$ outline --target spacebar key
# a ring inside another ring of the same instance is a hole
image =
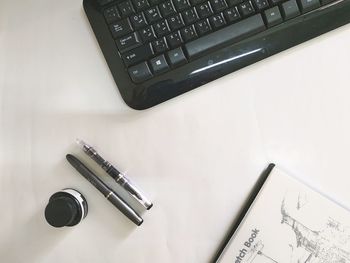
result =
[[[227,43],[236,42],[255,34],[264,30],[265,30],[265,25],[262,18],[260,14],[258,14],[248,18],[217,31],[202,37],[190,42],[185,45],[185,49],[189,57],[192,58],[197,56],[211,49]]]

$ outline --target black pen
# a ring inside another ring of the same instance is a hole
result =
[[[243,220],[245,216],[249,210],[255,199],[258,195],[263,186],[271,172],[275,166],[275,164],[274,163],[270,163],[266,169],[264,170],[256,183],[253,188],[247,200],[241,209],[237,218],[234,224],[230,230],[224,241],[220,246],[211,262],[214,263],[218,262],[219,259],[225,248],[228,244],[234,234]]]
[[[102,181],[87,167],[78,159],[74,156],[70,154],[66,154],[66,158],[71,165],[86,179],[98,190],[117,208],[127,217],[138,226],[142,224],[143,220],[130,206]]]
[[[154,205],[150,202],[146,196],[131,182],[124,174],[120,172],[111,164],[106,160],[99,155],[95,149],[83,141],[78,139],[77,138],[76,142],[88,156],[92,159],[116,181],[120,186],[124,188],[125,191],[142,205],[148,210]]]

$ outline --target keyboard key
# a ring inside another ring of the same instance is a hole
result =
[[[283,1],[284,0],[270,0],[271,5],[277,5]]]
[[[232,7],[235,6],[236,6],[244,2],[244,0],[227,0],[228,6]]]
[[[181,34],[184,41],[187,42],[195,38],[196,36],[197,38],[197,34],[193,26],[193,25],[186,27],[181,30]]]
[[[119,21],[112,24],[110,27],[111,32],[114,38],[117,38],[121,36],[129,33],[132,32],[132,28],[130,23],[128,19],[124,19],[124,20]]]
[[[135,29],[136,30],[140,29],[146,26],[147,24],[146,20],[143,13],[138,13],[140,14],[137,14],[130,16],[130,19],[132,24]]]
[[[239,41],[245,38],[258,33],[265,30],[265,25],[263,20],[260,14],[257,14],[248,18],[211,33],[195,40],[186,44],[185,45],[185,50],[190,58],[193,58],[211,49],[219,47],[219,46],[234,42]]]
[[[113,6],[111,7],[110,7],[104,10],[104,16],[106,20],[107,23],[111,23],[121,18],[119,12],[117,8],[117,6]]]
[[[155,31],[157,36],[160,37],[161,37],[169,33],[170,31],[166,20],[161,20],[163,21],[158,22],[153,25],[153,27]]]
[[[290,0],[282,4],[282,12],[285,20],[287,20],[295,17],[299,15],[300,15],[300,13],[296,0]]]
[[[224,18],[221,13],[216,15],[215,15],[209,18],[209,20],[213,28],[216,29],[223,27],[226,23],[226,22]]]
[[[172,48],[174,48],[180,46],[182,43],[182,39],[180,33],[177,31],[172,33],[166,37],[168,45]]]
[[[190,0],[191,5],[194,6],[199,4],[205,1],[206,0]]]
[[[134,33],[124,36],[119,39],[116,40],[116,41],[118,48],[120,51],[122,53],[126,51],[130,50],[141,45],[142,44],[140,40],[139,36],[135,31]]]
[[[240,19],[240,15],[236,8],[237,7],[233,7],[233,8],[228,9],[224,11],[224,15],[226,19],[229,23],[234,22]]]
[[[151,24],[161,19],[162,18],[158,9],[158,7],[153,7],[151,8],[146,10],[145,13],[147,19],[150,24]]]
[[[148,59],[153,56],[153,52],[149,42],[148,44],[143,45],[125,53],[122,56],[124,62],[127,67],[129,67],[129,66]]]
[[[210,2],[206,2],[201,4],[196,7],[196,10],[200,18],[205,18],[213,14],[213,12],[209,3]]]
[[[122,17],[127,17],[132,14],[134,13],[134,9],[131,2],[128,0],[129,1],[125,1],[119,4],[118,5],[119,9],[121,13]]]
[[[140,33],[141,37],[143,41],[144,42],[148,42],[154,40],[156,37],[152,26],[148,26],[144,28],[140,31]]]
[[[149,7],[150,6],[147,0],[133,0],[134,6],[136,7],[137,11],[141,11]]]
[[[163,38],[159,38],[161,39],[158,39],[152,42],[153,49],[156,54],[163,53],[168,50],[168,48],[166,40]]]
[[[149,1],[151,5],[152,6],[160,4],[163,0],[149,0]]]
[[[283,22],[283,20],[280,12],[278,6],[276,6],[274,7],[269,9],[264,12],[267,23],[267,26],[270,27],[274,26],[282,22]]]
[[[166,17],[175,13],[176,13],[175,9],[171,1],[172,0],[168,0],[159,5],[159,8],[163,17]]]
[[[213,9],[214,9],[215,12],[220,12],[227,8],[228,6],[225,0],[211,0],[211,4]]]
[[[165,55],[160,55],[150,60],[151,67],[154,74],[159,74],[164,72],[170,69],[169,68],[169,67],[164,56]]]
[[[182,13],[182,16],[186,25],[189,25],[193,23],[198,20],[198,16],[195,10],[195,8],[192,8],[187,10]]]
[[[148,66],[147,62],[143,62],[141,63],[136,65],[129,68],[128,71],[129,74],[131,78],[135,83],[139,83],[151,78],[152,76],[152,74]]]
[[[315,9],[321,6],[319,0],[300,0],[301,8],[302,13],[305,13]]]
[[[173,4],[174,4],[178,12],[180,12],[188,8],[190,8],[190,4],[189,4],[188,0],[173,0]]]
[[[181,14],[177,14],[173,16],[172,16],[167,19],[168,21],[169,27],[170,25],[171,30],[175,30],[180,28],[184,26],[185,25],[183,20],[181,16]]]
[[[170,51],[167,53],[168,59],[170,63],[171,67],[173,67],[181,65],[186,63],[187,61],[187,60],[183,52],[181,47],[174,49]]]
[[[244,2],[238,5],[238,7],[239,11],[243,17],[249,16],[255,13],[255,11],[250,1],[246,2]]]
[[[195,26],[197,33],[201,36],[208,33],[212,30],[208,20],[206,19],[196,22]]]
[[[265,9],[269,7],[269,5],[268,0],[255,0],[253,1],[255,5],[255,7],[258,8],[256,9],[260,11]]]

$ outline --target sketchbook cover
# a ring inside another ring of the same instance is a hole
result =
[[[345,209],[275,167],[270,174],[244,218],[226,246],[218,261],[222,263],[316,263],[350,263],[350,213]]]

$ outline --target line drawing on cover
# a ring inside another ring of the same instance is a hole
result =
[[[275,259],[273,255],[269,255],[264,252],[265,244],[261,239],[256,242],[247,253],[245,262],[250,263],[350,263],[350,225],[346,226],[329,216],[327,220],[323,221],[324,226],[319,229],[313,229],[305,224],[301,215],[305,214],[308,209],[308,199],[305,193],[300,193],[293,192],[285,195],[281,203],[281,224],[294,233],[294,240],[289,240],[286,245],[290,248],[290,262],[280,262]],[[301,212],[298,216],[294,215],[296,211]],[[280,243],[280,240],[275,241]]]

